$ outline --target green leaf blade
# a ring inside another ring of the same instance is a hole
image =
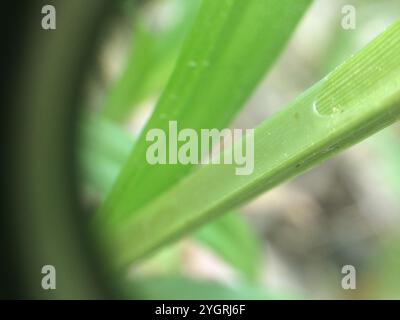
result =
[[[229,212],[200,228],[194,233],[195,239],[208,246],[227,262],[242,274],[247,280],[252,281],[256,280],[259,274],[260,261],[261,257],[260,254],[261,252],[260,243],[249,226],[240,215],[238,212]]]
[[[83,185],[100,197],[104,198],[114,182],[133,145],[133,139],[116,125],[101,116],[87,116],[83,118],[80,126],[82,135],[79,151],[80,159],[80,165],[83,181]],[[196,230],[192,237],[210,249],[248,280],[254,280],[258,274],[258,264],[260,256],[260,246],[257,239],[244,219],[236,212],[231,212]]]
[[[400,55],[400,20],[365,48],[303,94],[279,113],[255,129],[255,170],[251,176],[235,176],[235,165],[208,165],[201,167],[132,217],[122,226],[115,228],[109,225],[109,236],[114,238],[119,263],[125,265],[150,252],[161,245],[168,242],[194,227],[211,219],[217,215],[244,203],[253,197],[309,169],[351,145],[400,119],[400,64],[392,62]],[[338,103],[346,107],[336,112]],[[327,108],[323,107],[324,103],[329,104],[335,102]],[[380,59],[382,52],[385,52],[385,59]],[[349,99],[352,94],[358,97]],[[320,110],[332,110],[327,113]],[[332,95],[325,95],[328,90]],[[342,83],[338,87],[335,83]]]
[[[171,22],[166,25],[162,30],[154,27],[151,15],[143,17],[143,8],[137,8],[136,17],[134,25],[134,36],[125,67],[122,73],[112,86],[106,98],[105,104],[102,111],[102,115],[117,122],[123,122],[141,102],[156,90],[160,90],[168,77],[171,73],[175,60],[184,37],[193,21],[199,6],[200,0],[171,0],[167,3],[169,7],[163,10],[170,10],[171,8],[177,11]]]
[[[309,0],[291,1],[253,0],[249,1],[231,0],[205,0],[192,30],[187,38],[174,72],[155,110],[135,148],[124,167],[109,196],[98,214],[100,218],[118,223],[149,203],[152,199],[162,193],[190,172],[192,166],[178,164],[153,166],[146,162],[146,151],[150,143],[145,140],[146,133],[153,128],[159,128],[167,133],[169,120],[176,120],[180,129],[191,128],[197,131],[208,128],[222,128],[228,125],[250,95],[265,72],[273,63],[309,4]]]

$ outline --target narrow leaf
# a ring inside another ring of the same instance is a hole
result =
[[[79,128],[80,132],[80,138],[78,151],[78,156],[80,172],[82,177],[83,185],[103,197],[108,193],[120,171],[122,165],[126,160],[129,153],[133,146],[133,138],[124,132],[112,122],[105,118],[100,116],[94,116],[86,114],[81,120]]]
[[[137,105],[155,91],[160,90],[170,75],[179,49],[182,44],[184,36],[187,32],[193,20],[198,9],[200,0],[170,0],[163,5],[169,6],[163,10],[169,9],[175,13],[162,28],[155,26],[154,17],[146,11],[149,11],[148,6],[136,9],[136,11],[132,43],[126,65],[121,75],[112,86],[110,91],[107,96],[104,108],[102,114],[106,117],[116,121],[125,121]]]
[[[271,292],[260,286],[244,284],[238,284],[232,288],[225,285],[213,282],[196,280],[179,276],[171,276],[167,277],[159,277],[133,280],[124,290],[129,298],[133,296],[139,299],[182,300],[250,300],[283,299],[292,299],[295,297],[279,293]]]
[[[248,280],[256,280],[259,273],[260,261],[260,245],[257,238],[249,227],[246,221],[242,218],[238,212],[229,212],[220,217],[201,227],[194,234],[195,238],[199,240],[204,244],[208,246],[227,262],[242,273]]]
[[[310,2],[309,0],[283,0],[278,2],[274,0],[204,0],[196,21],[184,44],[174,72],[155,110],[144,131],[98,215],[103,219],[120,222],[122,218],[129,216],[185,176],[191,170],[191,165],[174,164],[162,165],[150,165],[146,159],[146,152],[150,143],[145,138],[148,131],[153,128],[159,128],[167,133],[169,120],[176,120],[180,128],[191,128],[197,131],[207,128],[222,128],[228,125],[234,116],[243,105],[267,70],[275,60]]]
[[[200,168],[158,198],[120,226],[110,224],[101,226],[106,233],[105,238],[112,240],[115,256],[120,266],[126,265],[170,240],[175,238],[197,225],[246,202],[253,197],[303,172],[335,154],[400,119],[400,65],[397,60],[400,55],[400,21],[398,21],[357,54],[353,56],[322,80],[308,90],[280,112],[255,129],[255,138],[254,173],[247,176],[235,176],[236,165],[207,165]],[[224,152],[233,151],[228,149]]]
[[[80,157],[80,164],[82,175],[84,185],[91,190],[95,191],[101,199],[105,196],[114,182],[123,164],[126,160],[133,145],[133,139],[110,121],[100,116],[92,116],[86,115],[81,122],[81,140],[79,153]],[[193,234],[195,238],[211,249],[224,260],[241,273],[248,279],[255,279],[258,271],[258,264],[260,256],[260,245],[244,219],[236,211],[225,215],[217,219],[202,227]]]

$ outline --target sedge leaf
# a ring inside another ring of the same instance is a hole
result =
[[[243,105],[265,73],[275,60],[310,2],[309,0],[283,0],[278,2],[274,0],[204,0],[192,30],[188,34],[173,74],[135,148],[129,157],[111,191],[98,214],[98,218],[120,223],[123,218],[129,217],[155,197],[169,188],[188,173],[192,166],[177,164],[155,166],[148,163],[146,159],[146,151],[150,143],[145,138],[148,131],[153,128],[158,128],[167,133],[169,120],[176,120],[180,128],[191,128],[197,131],[208,128],[222,128],[228,125],[234,116]]]
[[[116,125],[101,116],[92,116],[86,115],[81,122],[81,141],[79,153],[83,184],[102,198],[106,195],[114,182],[123,164],[126,160],[133,145],[133,139]],[[224,260],[241,273],[246,278],[251,280],[256,278],[258,271],[258,266],[260,251],[260,246],[246,221],[236,212],[231,212],[200,228],[194,232],[193,237],[212,250]]]
[[[102,113],[106,117],[115,121],[125,121],[138,104],[156,91],[160,90],[162,86],[170,75],[180,47],[184,37],[191,24],[198,9],[200,0],[170,0],[163,5],[168,6],[165,11],[172,10],[175,14],[163,28],[157,27],[153,23],[154,17],[146,11],[152,11],[146,6],[143,8],[137,8],[133,30],[134,30],[132,43],[127,61],[122,73],[112,86],[108,93]]]
[[[244,176],[236,176],[236,165],[206,165],[201,167],[130,218],[120,225],[106,224],[101,225],[105,238],[110,240],[118,265],[124,266],[202,223],[247,201],[253,197],[307,170],[346,148],[400,119],[400,65],[397,60],[400,55],[400,20],[389,28],[358,53],[350,58],[331,73],[296,99],[280,112],[257,127],[255,131],[254,161],[255,169],[252,175]]]

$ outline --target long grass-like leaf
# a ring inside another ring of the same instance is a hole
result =
[[[107,194],[116,179],[121,168],[133,146],[133,139],[110,121],[100,116],[87,116],[81,122],[82,137],[79,151],[80,165],[84,186],[94,193],[101,199]],[[246,222],[238,212],[230,212],[193,232],[192,236],[201,243],[209,248],[243,275],[246,279],[253,280],[258,274],[258,264],[260,257],[260,244]]]
[[[194,237],[213,250],[221,257],[249,280],[256,280],[260,270],[260,243],[248,225],[243,219],[238,212],[229,212],[205,225],[200,227],[194,234]]]
[[[279,293],[271,292],[260,286],[244,284],[240,284],[232,288],[214,282],[206,281],[200,281],[188,278],[177,276],[171,277],[158,277],[146,279],[135,280],[126,287],[127,296],[135,296],[140,299],[193,300],[247,300],[251,299],[256,300],[279,299],[293,299],[295,296]]]
[[[181,128],[191,128],[198,131],[205,128],[222,128],[228,125],[234,116],[243,105],[267,70],[275,60],[310,2],[309,0],[283,0],[278,2],[274,0],[204,0],[196,21],[184,44],[174,72],[153,114],[109,195],[97,215],[102,219],[119,222],[132,214],[189,173],[191,166],[178,164],[155,166],[146,162],[146,151],[150,143],[144,138],[151,128],[159,128],[167,132],[169,120],[176,120]]]
[[[138,8],[134,25],[134,36],[127,61],[123,71],[119,78],[115,82],[108,93],[102,113],[106,117],[116,121],[124,121],[141,101],[146,98],[155,91],[161,90],[162,86],[170,75],[180,47],[184,37],[190,26],[198,9],[200,0],[172,0],[167,4],[173,9],[178,12],[167,26],[160,30],[154,26],[153,17],[148,14],[143,17],[143,9]]]
[[[344,63],[277,114],[255,129],[255,170],[251,176],[235,176],[236,165],[205,165],[160,196],[153,202],[125,221],[124,225],[100,224],[107,240],[112,240],[112,247],[119,265],[126,265],[170,240],[189,230],[194,226],[243,203],[262,192],[271,188],[307,170],[346,148],[396,121],[400,118],[400,65],[398,61],[400,54],[400,21],[398,21],[357,54],[351,57]]]

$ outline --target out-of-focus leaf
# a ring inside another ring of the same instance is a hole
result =
[[[148,131],[153,128],[159,128],[168,134],[169,120],[176,120],[180,128],[192,128],[198,132],[202,129],[221,128],[227,126],[249,97],[266,72],[278,56],[309,4],[310,0],[282,0],[278,2],[274,0],[204,0],[192,30],[187,36],[175,69],[166,88],[161,97],[154,112],[123,169],[97,216],[97,223],[101,224],[101,229],[107,228],[108,224],[124,224],[123,220],[135,214],[137,210],[165,191],[191,171],[191,165],[174,164],[153,166],[146,161],[146,151],[150,143],[145,138]]]
[[[100,116],[87,116],[82,119],[80,128],[82,135],[79,152],[83,184],[96,192],[102,198],[105,196],[117,177],[122,165],[126,160],[133,145],[133,138],[123,131],[117,126],[108,120]],[[236,212],[233,213],[229,213],[212,222],[196,231],[193,236],[211,249],[224,260],[231,265],[249,279],[254,279],[257,274],[257,269],[260,256],[260,245],[244,219]]]
[[[242,284],[233,287],[228,287],[221,284],[205,281],[195,280],[178,276],[173,277],[162,277],[143,279],[138,279],[133,281],[126,290],[128,295],[140,299],[180,300],[255,300],[278,299],[290,299],[294,297],[275,293],[269,293],[264,287]]]
[[[238,212],[230,212],[218,218],[203,226],[194,233],[195,238],[210,247],[226,261],[238,270],[248,279],[255,280],[258,274],[260,266],[260,244],[251,229]]]
[[[77,150],[80,170],[83,182],[83,184],[103,197],[107,194],[119,173],[121,166],[126,160],[130,150],[133,146],[133,138],[124,132],[108,119],[98,116],[85,115],[81,120],[79,128],[80,134],[79,149]]]
[[[254,136],[254,172],[249,176],[236,176],[236,164],[205,165],[161,195],[153,202],[119,225],[102,224],[101,231],[106,232],[104,237],[111,240],[116,259],[120,265],[126,265],[186,232],[196,225],[202,223],[247,201],[253,197],[307,170],[339,152],[400,119],[400,65],[396,59],[400,54],[400,21],[398,21],[357,54],[352,57],[286,107],[279,113],[256,128]],[[223,152],[233,152],[230,148]]]
[[[121,75],[113,85],[107,97],[103,111],[103,115],[115,121],[122,121],[126,119],[138,104],[149,95],[161,89],[170,75],[184,36],[192,23],[199,6],[200,0],[170,0],[166,1],[151,2],[137,10],[133,30],[132,46],[124,69]],[[160,21],[156,21],[153,10],[157,12]]]
[[[369,145],[372,149],[376,151],[376,160],[383,175],[385,179],[390,185],[396,195],[400,195],[400,130],[400,126],[394,126],[384,130],[369,140]]]

